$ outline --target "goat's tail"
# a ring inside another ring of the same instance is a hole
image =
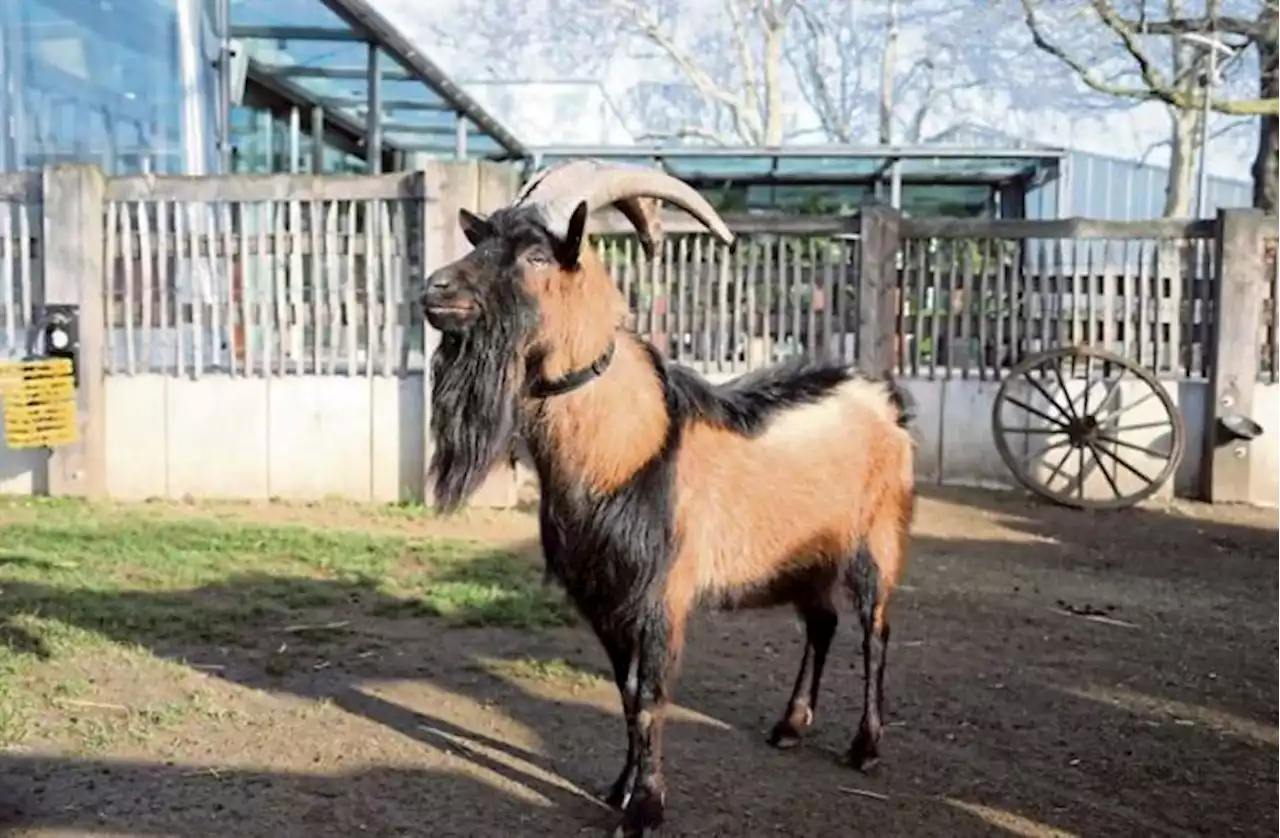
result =
[[[897,425],[904,429],[908,429],[917,417],[916,410],[917,406],[914,399],[906,388],[890,375],[886,379],[890,401],[897,413]]]

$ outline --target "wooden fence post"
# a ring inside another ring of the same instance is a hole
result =
[[[859,278],[857,290],[858,319],[856,329],[857,362],[861,370],[870,375],[885,375],[891,372],[896,361],[895,354],[899,310],[897,257],[900,245],[900,213],[892,207],[875,205],[862,209],[857,217],[860,236],[859,259]]]
[[[79,441],[74,444],[53,449],[48,461],[48,494],[100,498],[106,496],[105,366],[106,336],[105,314],[107,290],[104,250],[105,176],[95,165],[73,164],[45,168],[42,179],[43,205],[41,248],[43,259],[43,280],[35,302],[36,310],[48,305],[68,304],[78,306],[79,353],[76,362],[79,377],[78,392]]]
[[[1220,209],[1217,218],[1217,250],[1213,289],[1213,313],[1208,397],[1205,404],[1204,443],[1201,477],[1202,497],[1209,502],[1248,502],[1251,466],[1251,447],[1248,441],[1227,434],[1220,421],[1223,417],[1235,415],[1259,421],[1252,413],[1254,390],[1258,375],[1259,337],[1265,287],[1263,248],[1267,217],[1262,211],[1243,209]],[[1264,427],[1266,433],[1277,433],[1280,429]]]

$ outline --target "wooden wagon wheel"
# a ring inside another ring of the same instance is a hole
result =
[[[1022,486],[1051,502],[1082,509],[1121,509],[1150,497],[1173,476],[1185,451],[1185,423],[1165,388],[1146,370],[1115,353],[1085,345],[1054,348],[1027,356],[1012,369],[996,393],[992,416],[993,437],[1001,458]],[[1086,484],[1097,488],[1096,497],[1087,493]],[[1075,373],[1083,367],[1083,381]],[[1022,417],[1010,422],[1008,414]],[[1142,415],[1132,413],[1144,406]]]

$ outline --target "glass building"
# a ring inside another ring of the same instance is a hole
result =
[[[216,170],[219,103],[217,63],[221,44],[218,0],[10,0],[0,4],[0,168],[7,170],[29,169],[64,161],[96,162],[109,172],[205,173]]]
[[[382,171],[410,166],[416,153],[464,158],[524,155],[518,140],[363,0],[0,0],[0,171],[28,170],[59,162],[92,162],[111,175],[144,172],[199,175],[225,172]]]

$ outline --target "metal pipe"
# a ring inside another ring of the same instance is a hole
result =
[[[195,0],[180,0],[177,4],[178,67],[181,113],[182,175],[204,175],[208,173],[206,121],[204,107],[205,93],[201,84],[202,69],[199,24],[200,10],[196,7]]]
[[[263,173],[274,173],[274,147],[273,114],[269,111],[262,111],[260,117],[261,125],[261,135],[263,146],[265,150],[265,155]]]
[[[379,174],[382,170],[381,112],[381,76],[379,66],[379,49],[377,43],[369,42],[367,48],[367,71],[366,156],[369,174]]]
[[[1058,176],[1056,184],[1056,214],[1058,218],[1068,218],[1073,214],[1072,205],[1072,182],[1073,168],[1068,157],[1064,157],[1058,164]]]
[[[287,26],[264,25],[237,25],[232,30],[232,37],[266,40],[299,40],[337,42],[348,42],[365,40],[348,28],[336,27]]]
[[[824,145],[791,147],[784,152],[771,150],[765,151],[757,147],[714,147],[568,146],[540,147],[529,151],[543,157],[654,158],[737,158],[760,159],[840,158],[885,160],[889,158],[912,159],[994,159],[1054,161],[1069,156],[1069,150],[1059,148],[1017,149],[966,148],[931,146]]]
[[[230,0],[217,0],[216,17],[219,33],[218,87],[219,91],[219,127],[217,141],[220,171],[224,173],[230,173],[232,166],[232,146],[231,131],[232,49],[230,15]]]
[[[292,106],[289,113],[289,172],[296,175],[301,169],[301,118],[300,109],[296,106]]]
[[[468,130],[466,118],[462,113],[457,113],[455,124],[455,158],[460,161],[466,160],[467,156]]]
[[[311,129],[312,146],[311,151],[311,173],[321,173],[325,167],[324,160],[325,140],[324,136],[325,114],[324,108],[317,105],[312,108]]]

